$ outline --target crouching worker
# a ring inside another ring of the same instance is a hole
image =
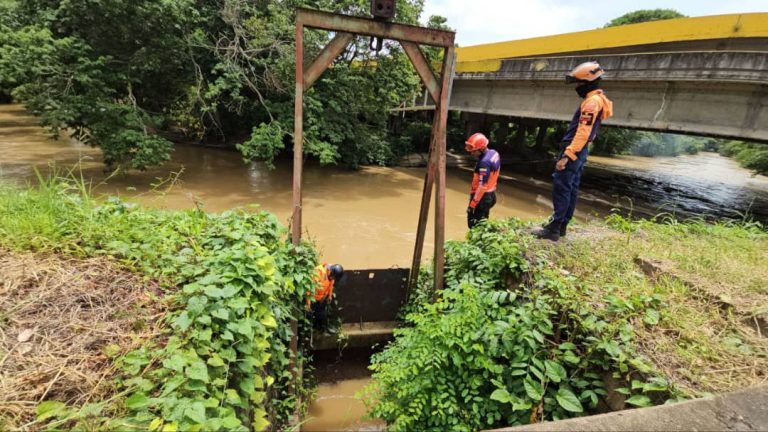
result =
[[[338,264],[331,265],[324,263],[315,267],[315,273],[312,278],[315,284],[315,291],[313,295],[313,301],[307,300],[307,309],[310,313],[313,324],[313,328],[323,331],[328,330],[328,325],[327,310],[333,295],[334,284],[341,279],[344,273],[343,267]],[[312,295],[312,293],[307,294]]]

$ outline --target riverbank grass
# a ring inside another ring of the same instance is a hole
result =
[[[615,215],[607,218],[607,224],[600,222],[577,226],[561,243],[536,242],[534,247],[551,261],[571,274],[606,302],[598,307],[626,308],[629,315],[633,313],[629,299],[639,296],[655,296],[661,299],[657,314],[636,317],[634,326],[639,350],[672,382],[691,396],[731,391],[768,382],[768,336],[765,324],[768,317],[768,234],[760,225],[745,223],[707,223],[700,221],[679,222],[671,219],[632,221]]]
[[[8,249],[10,259],[0,262],[0,302],[11,325],[0,342],[0,375],[10,377],[2,383],[17,388],[30,377],[43,388],[30,392],[11,391],[0,394],[0,407],[15,407],[8,416],[0,409],[0,429],[113,430],[257,430],[286,428],[309,388],[293,380],[290,348],[292,318],[302,315],[306,294],[313,286],[311,275],[318,258],[311,244],[292,245],[285,230],[271,214],[241,208],[214,215],[197,210],[171,211],[144,208],[112,198],[94,199],[83,180],[53,178],[32,189],[0,185],[0,253]],[[53,272],[74,266],[80,273],[70,282],[52,284],[33,278],[13,277],[14,265],[28,251],[38,253],[29,259],[57,267]],[[56,348],[69,345],[68,338],[80,339],[91,336],[86,330],[54,331],[56,321],[95,329],[100,336],[77,353]],[[116,306],[128,314],[135,305],[152,316],[152,332],[130,337],[128,332],[142,313],[126,315],[112,312]],[[97,375],[95,386],[67,390],[56,387],[67,383],[71,372],[88,378]],[[61,285],[68,289],[57,305],[66,316],[35,315],[41,309],[55,315],[57,310],[45,308]],[[35,371],[42,347],[52,347],[48,353],[61,367]],[[121,292],[114,292],[114,278],[132,273],[134,283]],[[113,264],[116,270],[100,269],[96,262]],[[309,333],[309,323],[300,318],[299,329]],[[89,283],[80,291],[74,281],[82,279]]]

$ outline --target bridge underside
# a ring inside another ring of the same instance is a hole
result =
[[[612,126],[768,142],[768,53],[762,52],[719,52],[663,53],[579,56],[498,60],[460,63],[450,99],[450,110],[515,117],[569,121],[579,101],[571,85],[564,84],[564,74],[578,64],[590,60],[598,60],[606,71],[603,87],[615,104],[614,117],[604,123]]]

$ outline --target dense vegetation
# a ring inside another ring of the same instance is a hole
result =
[[[301,384],[294,389],[288,345],[292,334],[290,324],[292,317],[302,317],[305,294],[312,287],[311,272],[317,258],[311,245],[293,246],[286,238],[286,232],[271,214],[234,210],[216,215],[196,210],[177,212],[144,209],[112,198],[103,203],[92,199],[81,182],[42,181],[39,189],[0,188],[0,246],[13,249],[47,251],[83,257],[108,256],[152,279],[160,280],[167,290],[162,301],[171,304],[171,311],[163,317],[165,332],[149,341],[140,349],[126,353],[118,346],[109,353],[124,372],[116,383],[116,395],[108,400],[94,401],[82,407],[67,406],[60,401],[45,401],[37,407],[40,422],[61,428],[81,427],[90,430],[232,430],[281,428],[299,407],[295,391],[304,392]]]
[[[142,169],[168,160],[175,140],[215,142],[237,145],[246,158],[272,159],[290,140],[293,129],[294,54],[294,16],[296,7],[309,7],[367,17],[370,6],[369,0],[267,0],[263,1],[229,0],[210,2],[196,0],[116,1],[0,0],[0,93],[10,94],[42,119],[53,133],[68,127],[79,139],[102,148],[107,165]],[[386,131],[387,111],[418,93],[418,78],[398,44],[387,42],[380,56],[367,49],[368,38],[358,38],[305,96],[305,152],[325,163],[340,162],[347,165],[388,163],[409,143],[395,139],[390,146]],[[416,23],[423,3],[417,0],[398,1],[397,22]],[[308,31],[305,36],[306,59],[311,59],[329,39],[328,32]],[[444,21],[436,17],[428,23],[444,27]]]
[[[768,236],[759,224],[721,224],[639,221],[613,216],[607,221],[570,232],[568,238],[556,245],[532,240],[518,220],[493,221],[471,230],[465,242],[450,242],[446,249],[446,287],[433,303],[428,274],[421,281],[419,294],[409,307],[405,327],[396,331],[396,341],[373,358],[373,381],[365,395],[373,416],[386,420],[391,430],[475,430],[583,415],[610,408],[619,410],[624,404],[614,405],[604,396],[610,391],[614,400],[623,393],[627,406],[642,406],[715,392],[723,392],[761,383],[766,377],[768,344],[749,323],[768,299],[766,271],[755,271],[766,257]],[[655,279],[647,277],[633,261],[640,256],[669,260],[671,272]],[[719,294],[732,300],[728,312],[716,300]],[[711,288],[729,286],[729,292],[714,293]]]
[[[409,326],[397,331],[395,342],[373,360],[374,381],[368,390],[368,401],[374,416],[384,419],[392,430],[473,430],[572,417],[595,410],[606,392],[603,376],[612,374],[626,384],[629,405],[645,406],[677,395],[668,382],[657,374],[651,364],[635,351],[633,323],[639,321],[648,326],[657,325],[664,305],[658,295],[648,294],[625,297],[619,294],[598,300],[606,307],[593,307],[593,291],[554,266],[542,255],[532,254],[529,237],[523,233],[524,225],[515,220],[493,221],[471,231],[466,242],[448,242],[446,249],[446,288],[432,304],[428,276],[422,279],[421,291],[406,317]]]

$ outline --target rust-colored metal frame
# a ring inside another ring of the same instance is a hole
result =
[[[454,32],[445,31],[299,8],[296,15],[296,73],[294,144],[292,238],[294,245],[301,242],[302,222],[303,121],[303,92],[311,86],[353,39],[355,34],[399,41],[423,82],[427,91],[436,103],[430,143],[429,156],[422,197],[413,259],[408,282],[409,292],[415,285],[419,270],[429,209],[431,192],[435,182],[435,218],[434,285],[436,292],[443,287],[445,226],[445,203],[446,131],[448,104],[455,64]],[[308,67],[304,67],[303,31],[305,27],[334,31],[335,36]],[[440,78],[436,77],[419,46],[421,44],[444,48],[444,53]]]
[[[434,288],[436,293],[443,287],[445,224],[445,203],[446,131],[449,97],[455,65],[454,33],[439,30],[298,8],[295,28],[296,46],[293,187],[292,242],[297,245],[301,242],[302,224],[303,121],[303,94],[344,50],[357,34],[399,41],[423,81],[428,92],[436,103],[430,143],[429,156],[422,197],[413,260],[409,275],[408,292],[412,290],[418,277],[432,190],[436,181],[435,202]],[[304,27],[335,31],[335,36],[308,67],[304,67]],[[419,46],[421,44],[444,48],[440,79],[436,77]],[[295,319],[292,323],[293,337],[290,345],[294,360],[298,351],[297,324]],[[294,382],[298,382],[301,366],[293,363]]]

